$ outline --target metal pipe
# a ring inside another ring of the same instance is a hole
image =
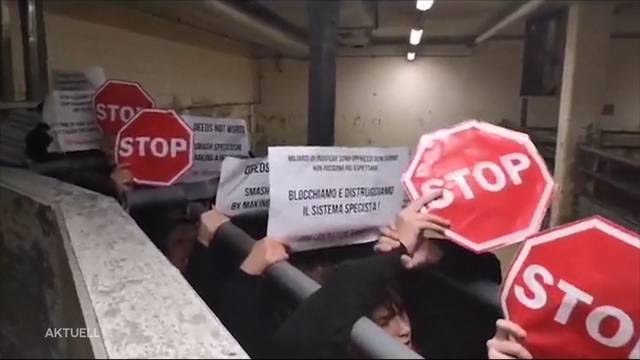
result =
[[[48,90],[48,81],[46,48],[44,28],[44,24],[42,4],[42,0],[25,0],[18,3],[21,21],[21,25],[25,65],[24,67],[27,99],[33,101],[42,101]]]
[[[640,169],[640,162],[635,161],[627,157],[622,156],[612,153],[596,149],[597,148],[590,147],[586,145],[580,145],[580,150],[585,153],[587,153],[609,160],[624,164],[632,168],[636,169]]]
[[[57,159],[45,162],[36,163],[30,164],[30,169],[35,172],[43,175],[62,174],[71,172],[92,170],[101,169],[107,169],[108,167],[107,161],[105,160],[104,156],[100,155],[86,156],[72,156],[62,159]]]
[[[11,20],[9,12],[8,2],[4,0],[0,0],[0,99],[7,100],[14,100],[15,95],[14,90],[13,64],[12,59],[11,36]]]
[[[351,340],[354,345],[363,352],[366,357],[385,359],[423,359],[420,355],[411,350],[391,337],[368,318],[362,317],[353,325],[351,333]],[[310,296],[319,289],[320,285],[288,262],[284,261],[276,264],[269,268],[266,275],[284,290],[298,301],[302,301]],[[477,282],[469,284],[463,284],[439,272],[431,271],[432,274],[448,285],[462,292],[463,296],[468,296],[497,313],[501,315],[501,309],[499,301],[499,285],[488,282]],[[245,256],[249,254],[256,240],[229,221],[219,227],[215,234],[216,238],[231,247],[233,251]],[[187,207],[188,211],[192,217],[196,218],[207,209],[198,203]]]
[[[419,355],[391,337],[369,319],[362,317],[354,325],[351,332],[351,339],[353,344],[365,353],[366,357],[381,359],[391,358],[398,359],[423,359]],[[301,301],[307,298],[320,288],[319,284],[308,277],[298,269],[286,261],[282,261],[270,267],[266,275],[285,291],[294,296],[296,300]],[[246,256],[251,250],[256,241],[231,222],[227,222],[219,227],[216,233],[216,239],[224,242],[230,246],[236,251]]]
[[[0,102],[0,111],[5,110],[17,110],[21,109],[32,110],[37,108],[41,103],[41,101],[12,101],[8,102]]]
[[[504,28],[508,26],[514,22],[532,13],[541,7],[545,2],[545,0],[530,0],[508,14],[475,38],[474,44],[477,45],[485,41],[490,38],[498,32]]]
[[[361,317],[354,325],[351,332],[351,341],[359,350],[363,352],[366,358],[387,359],[423,359],[423,357],[408,348],[390,336],[383,330],[369,319],[365,317]]]
[[[214,177],[213,179],[191,183],[182,183],[166,187],[146,188],[133,190],[125,193],[123,197],[123,206],[130,211],[142,208],[147,208],[162,205],[173,205],[186,204],[191,201],[203,200],[207,200],[215,198],[219,179]]]
[[[217,0],[209,0],[202,3],[206,8],[237,23],[239,25],[250,31],[256,32],[266,39],[270,41],[278,50],[284,54],[300,58],[305,58],[309,56],[309,48],[305,40],[254,14],[248,12],[236,5],[230,2]]]

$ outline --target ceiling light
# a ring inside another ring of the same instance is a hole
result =
[[[423,31],[422,29],[411,29],[410,35],[410,39],[409,41],[411,45],[417,45],[420,43]]]
[[[433,5],[435,0],[417,0],[416,4],[416,8],[421,11],[426,11],[430,9]]]
[[[415,52],[408,52],[407,55],[407,59],[408,61],[412,61],[414,60],[416,55]]]

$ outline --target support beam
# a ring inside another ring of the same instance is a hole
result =
[[[310,32],[309,36],[310,52],[308,102],[308,134],[307,141],[308,145],[329,146],[334,144],[335,93],[336,71],[336,28],[338,20],[340,3],[336,1],[319,0],[307,2],[310,24]]]
[[[517,8],[499,20],[497,22],[475,38],[474,44],[477,45],[487,40],[497,33],[501,30],[518,20],[527,16],[540,8],[545,2],[545,0],[530,0]]]
[[[0,100],[9,101],[14,100],[15,95],[14,88],[13,70],[11,44],[11,21],[17,20],[10,18],[8,2],[5,0],[0,0]]]
[[[48,76],[44,21],[43,7],[42,0],[23,0],[18,3],[20,12],[25,68],[26,95],[28,100],[39,102],[43,101],[48,91]]]
[[[556,201],[552,206],[551,224],[558,225],[573,220],[577,217],[576,200],[576,184],[578,180],[577,161],[579,153],[579,145],[586,137],[588,128],[597,127],[605,100],[606,69],[608,64],[610,37],[613,13],[613,5],[608,1],[594,2],[576,2],[570,7],[568,19],[559,114],[554,174],[558,189]]]

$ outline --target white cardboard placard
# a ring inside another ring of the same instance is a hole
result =
[[[216,198],[216,209],[228,216],[234,216],[243,214],[260,213],[266,213],[269,208],[269,164],[266,158],[241,159],[232,157],[228,157],[224,159],[221,168],[221,173]]]
[[[82,72],[78,71],[53,71],[53,91],[47,96],[43,108],[43,121],[50,126],[49,134],[54,138],[48,149],[51,152],[63,152],[80,151],[100,148],[100,141],[102,136],[95,122],[95,116],[92,105],[92,97],[97,87],[105,80],[104,73],[101,68],[91,68]]]
[[[250,145],[247,126],[245,120],[241,119],[235,119],[215,118],[182,114],[181,116],[194,132],[194,160],[192,168],[183,178],[180,182],[196,182],[211,179],[219,176],[222,162],[226,156],[244,157],[248,157],[250,149]]]
[[[408,151],[406,147],[392,148],[301,147],[269,147],[270,179],[270,201],[268,235],[283,239],[288,242],[294,251],[298,251],[368,242],[377,239],[379,227],[386,225],[396,216],[403,203],[404,193],[400,179],[408,164]]]

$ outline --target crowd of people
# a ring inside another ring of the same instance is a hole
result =
[[[516,324],[502,319],[500,311],[462,293],[442,279],[451,279],[462,286],[476,282],[493,283],[496,290],[502,281],[499,260],[491,253],[477,255],[445,239],[444,230],[450,225],[447,220],[420,210],[440,194],[434,193],[410,203],[398,213],[394,221],[380,230],[380,236],[376,243],[291,254],[284,240],[266,237],[266,219],[262,217],[238,218],[230,219],[216,210],[209,210],[196,219],[184,216],[182,209],[156,208],[138,212],[131,215],[173,265],[179,270],[239,342],[251,357],[318,358],[364,357],[361,351],[350,343],[351,328],[360,317],[368,317],[387,333],[425,358],[489,358],[493,359],[532,358],[525,346],[526,332]],[[65,174],[61,179],[119,199],[134,187],[130,170],[113,163],[114,137],[104,136],[101,149],[108,164],[107,171],[90,174]],[[300,304],[265,276],[271,266],[282,261],[288,261],[323,286]],[[218,230],[228,222],[232,222],[257,240],[249,254],[244,258],[231,250],[219,237]],[[44,126],[39,126],[27,138],[27,154],[32,161],[48,161],[46,148],[50,142]]]

